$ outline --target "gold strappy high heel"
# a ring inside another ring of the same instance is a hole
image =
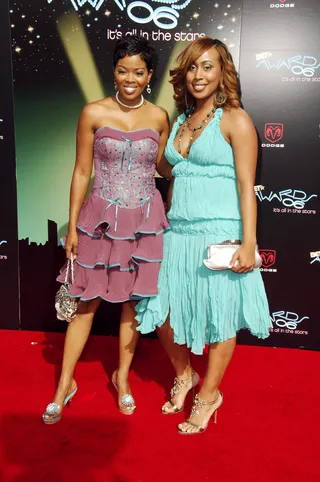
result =
[[[181,389],[185,386],[185,384],[191,380],[194,375],[197,375],[196,379],[196,383],[193,383],[191,389],[190,387],[189,391],[192,390],[192,396],[194,400],[194,393],[195,387],[199,384],[200,380],[199,376],[196,372],[192,370],[191,376],[185,379],[178,379],[177,376],[174,380],[174,385],[170,392],[171,398],[170,400],[169,400],[163,405],[162,410],[162,414],[173,414],[180,413],[184,408],[184,403],[181,407],[177,407],[177,405],[173,403],[172,399],[175,395],[179,393]],[[164,407],[167,407],[171,409],[170,411],[166,411]]]
[[[197,429],[197,430],[193,432],[189,432],[182,430],[178,428],[178,434],[185,434],[189,435],[203,433],[207,429],[210,418],[214,417],[214,423],[217,423],[217,414],[218,408],[222,405],[223,401],[223,395],[219,390],[217,397],[212,401],[204,401],[200,400],[199,394],[196,395],[190,416],[185,422],[191,426]],[[194,424],[190,419],[196,415],[199,415],[199,410],[206,405],[215,406],[214,410],[206,422],[202,425]]]

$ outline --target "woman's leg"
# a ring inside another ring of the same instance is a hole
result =
[[[65,339],[62,369],[57,389],[53,401],[62,407],[63,407],[63,402],[67,394],[74,390],[76,383],[73,378],[75,366],[82,352],[90,333],[91,328],[94,315],[101,301],[100,299],[95,299],[88,302],[80,302],[76,316],[68,325]],[[45,415],[45,418],[49,419],[55,416]]]
[[[174,332],[170,325],[169,316],[166,321],[157,331],[160,340],[173,366],[176,373],[176,377],[181,383],[175,393],[172,392],[171,402],[167,402],[163,407],[163,412],[169,413],[176,411],[175,408],[179,409],[183,406],[186,395],[191,388],[199,383],[199,376],[195,372],[192,376],[192,368],[188,349],[186,345],[179,345],[174,342]]]
[[[209,402],[215,400],[220,401],[219,392],[219,386],[222,379],[232,357],[236,343],[236,336],[224,342],[215,343],[210,345],[209,350],[209,357],[207,370],[199,395],[200,400]],[[198,410],[199,414],[194,415],[191,420],[193,424],[205,427],[208,421],[215,408],[215,405],[206,405]],[[179,425],[180,430],[188,432],[198,432],[197,428],[185,422]]]
[[[136,330],[137,324],[135,319],[136,313],[135,308],[136,302],[127,302],[122,304],[122,310],[120,322],[119,345],[119,361],[118,368],[113,375],[113,379],[117,385],[119,395],[118,402],[122,409],[126,410],[121,401],[121,397],[126,394],[131,394],[131,392],[128,380],[129,372],[132,362],[140,333]]]

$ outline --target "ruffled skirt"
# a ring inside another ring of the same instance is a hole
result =
[[[230,270],[220,271],[210,271],[203,263],[203,259],[207,257],[207,244],[218,243],[228,239],[241,239],[241,220],[217,220],[202,223],[178,222],[171,222],[171,230],[164,234],[164,256],[159,275],[159,295],[139,302],[136,308],[139,325],[138,330],[143,333],[148,333],[162,325],[170,313],[170,323],[174,332],[174,339],[177,344],[185,344],[196,354],[202,354],[205,344],[225,341],[235,336],[238,330],[246,327],[253,334],[262,339],[269,336],[269,330],[272,326],[265,289],[259,269],[246,274],[237,274]]]
[[[99,297],[110,302],[121,302],[155,296],[158,292],[158,275],[163,255],[163,232],[169,228],[160,194],[157,190],[149,201],[145,203],[140,207],[132,209],[122,208],[111,202],[100,197],[93,192],[82,207],[79,217],[77,228],[79,239],[77,260],[74,265],[74,282],[69,291],[70,296],[86,301]],[[65,281],[66,263],[57,279],[60,283]]]

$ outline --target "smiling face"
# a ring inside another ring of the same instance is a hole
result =
[[[152,70],[148,71],[145,61],[141,59],[140,55],[134,55],[130,56],[127,56],[119,60],[114,70],[114,76],[120,98],[128,104],[134,105],[139,100],[142,93],[152,76]]]
[[[186,87],[195,100],[204,100],[214,95],[220,84],[222,79],[222,73],[220,61],[220,56],[216,48],[212,47],[199,56],[194,63],[189,66],[186,76]]]

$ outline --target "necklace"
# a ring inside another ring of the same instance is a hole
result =
[[[187,158],[189,154],[191,147],[193,143],[193,140],[197,131],[202,129],[204,125],[208,123],[209,121],[213,116],[215,112],[215,108],[212,108],[205,118],[205,119],[202,120],[200,124],[196,127],[195,128],[191,126],[191,119],[192,113],[190,113],[182,125],[181,131],[178,139],[178,143],[177,147],[178,153],[182,155],[181,152],[181,141],[184,135],[184,134],[186,127],[192,132],[187,148],[186,153],[183,157]]]
[[[124,107],[130,109],[136,109],[142,106],[144,102],[144,98],[142,94],[141,95],[141,100],[139,104],[133,105],[127,105],[120,101],[119,96],[119,92],[116,92],[116,99],[119,104]]]

